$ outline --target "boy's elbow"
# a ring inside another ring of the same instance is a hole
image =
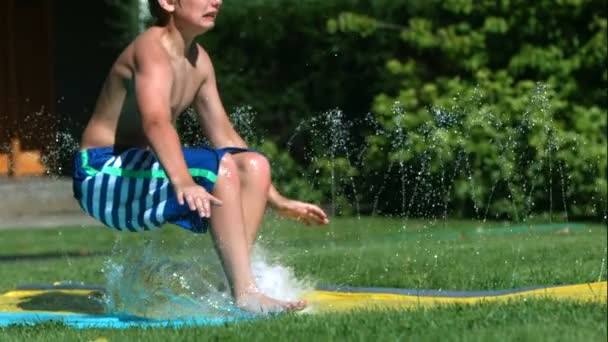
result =
[[[149,118],[151,119],[147,119],[143,120],[142,125],[143,130],[145,135],[147,136],[154,135],[154,133],[159,131],[163,131],[172,127],[171,123],[167,120],[165,120],[157,118]]]
[[[146,132],[152,131],[160,127],[162,127],[162,124],[160,120],[150,119],[146,120],[143,120],[142,123],[142,127],[145,133]]]

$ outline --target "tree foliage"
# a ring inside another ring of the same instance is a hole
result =
[[[558,211],[564,214],[602,217],[606,211],[606,110],[608,102],[606,1],[579,0],[565,1],[488,1],[453,0],[449,1],[415,1],[418,5],[404,23],[390,24],[369,16],[346,12],[328,21],[328,31],[337,33],[355,33],[363,36],[392,34],[400,37],[408,53],[394,55],[385,62],[386,72],[400,84],[397,88],[384,88],[373,100],[373,110],[382,133],[368,136],[370,164],[381,166],[393,163],[404,165],[399,173],[425,182],[421,185],[411,181],[402,191],[413,193],[422,186],[427,186],[426,197],[415,200],[423,212],[445,209],[448,205],[461,213],[481,217],[507,217],[521,220],[538,211]]]

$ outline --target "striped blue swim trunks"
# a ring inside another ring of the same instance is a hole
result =
[[[155,155],[152,151],[139,148],[132,148],[116,151],[114,147],[82,149],[75,156],[75,167],[73,179],[73,190],[74,196],[84,211],[107,226],[123,231],[144,231],[157,229],[165,223],[172,223],[196,233],[203,233],[207,231],[208,219],[200,217],[196,211],[191,211],[187,204],[179,205],[177,198],[168,178]],[[221,159],[225,153],[238,153],[252,150],[237,148],[224,148],[220,149],[202,148],[182,148],[190,173],[196,183],[204,187],[208,192],[212,193]]]

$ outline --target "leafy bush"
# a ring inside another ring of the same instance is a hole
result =
[[[404,55],[396,54],[385,63],[386,70],[399,84],[398,88],[386,88],[375,97],[373,109],[382,133],[369,136],[368,164],[381,168],[398,162],[401,170],[388,179],[397,184],[405,177],[408,181],[388,196],[395,198],[409,196],[410,206],[386,203],[387,209],[407,213],[444,213],[451,207],[461,214],[480,218],[505,217],[518,220],[525,219],[535,212],[558,211],[565,215],[600,217],[606,214],[606,112],[608,83],[606,29],[606,4],[602,1],[520,1],[500,2],[461,0],[422,2],[403,27],[349,12],[328,21],[329,32],[352,32],[368,36],[393,29],[409,52]]]

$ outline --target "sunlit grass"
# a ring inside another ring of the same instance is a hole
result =
[[[265,225],[259,243],[274,261],[292,267],[298,276],[323,285],[468,290],[493,290],[542,285],[570,284],[606,280],[606,229],[603,225],[574,224],[558,227],[510,227],[502,223],[482,224],[471,221],[452,221],[430,222],[364,218],[360,219],[335,219],[328,228],[303,227],[284,220],[270,219]],[[58,325],[49,324],[33,327],[13,327],[2,331],[2,341],[22,340],[93,339],[102,336],[118,340],[198,340],[200,335],[208,339],[260,339],[273,338],[304,340],[326,339],[437,340],[606,340],[606,305],[535,300],[500,304],[463,305],[399,312],[361,312],[323,316],[292,315],[219,327],[204,327],[183,329],[75,330]],[[0,292],[22,284],[64,281],[104,284],[103,264],[109,257],[116,258],[126,250],[137,251],[144,248],[144,240],[153,240],[158,252],[184,261],[193,256],[214,254],[209,235],[193,235],[171,225],[159,231],[145,234],[119,233],[103,228],[61,228],[49,230],[12,230],[0,232]]]

